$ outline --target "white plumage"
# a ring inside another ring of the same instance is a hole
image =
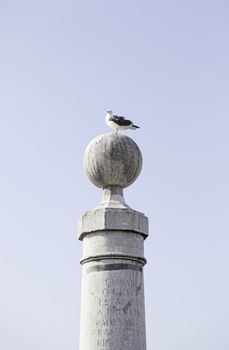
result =
[[[113,114],[111,110],[108,110],[106,116],[105,120],[107,125],[111,128],[117,131],[116,132],[117,134],[118,130],[123,130],[130,129],[134,130],[140,127],[139,126],[134,125],[132,121],[130,120],[125,119],[125,117],[114,115]]]

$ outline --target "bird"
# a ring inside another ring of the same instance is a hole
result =
[[[117,134],[118,132],[118,130],[122,130],[131,129],[135,130],[140,127],[136,125],[134,125],[132,121],[125,118],[126,117],[114,115],[112,111],[110,110],[108,110],[105,118],[106,124],[111,128],[117,131],[114,133]]]

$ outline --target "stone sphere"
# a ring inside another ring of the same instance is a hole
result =
[[[89,143],[85,151],[83,161],[86,174],[93,184],[100,188],[106,188],[109,186],[116,185],[124,188],[132,184],[136,179],[140,173],[142,166],[142,157],[140,149],[133,140],[125,135],[107,133],[98,136]]]

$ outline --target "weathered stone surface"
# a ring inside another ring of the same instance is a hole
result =
[[[81,241],[86,234],[92,232],[104,230],[116,230],[131,231],[136,232],[142,234],[145,238],[148,234],[148,218],[142,213],[133,210],[129,208],[122,209],[118,208],[109,208],[103,207],[84,213],[80,218],[78,224],[78,230],[79,238]]]
[[[137,262],[119,259],[108,260],[92,261],[83,265],[82,292],[81,325],[80,350],[146,350],[145,322],[144,291],[142,265]]]
[[[98,187],[103,188],[113,185],[118,185],[123,188],[128,186],[133,183],[140,173],[142,166],[142,157],[140,149],[133,140],[125,135],[119,134],[111,134],[109,133],[98,136],[90,142],[85,151],[83,161],[85,170],[88,177],[91,181],[94,184]]]
[[[83,257],[87,259],[89,257],[102,256],[119,256],[136,258],[140,258],[143,264],[144,258],[144,237],[136,232],[119,230],[111,231],[98,231],[91,233],[87,234],[84,238],[83,251]]]
[[[95,185],[104,189],[102,200],[97,208],[83,214],[78,223],[78,238],[83,241],[82,276],[80,350],[146,350],[143,268],[146,262],[144,255],[144,240],[148,234],[148,219],[145,215],[130,208],[126,203],[123,197],[123,188],[129,186],[137,177],[141,171],[142,161],[141,151],[133,140],[124,135],[106,134],[96,137],[88,146],[84,155],[84,167],[89,178]]]

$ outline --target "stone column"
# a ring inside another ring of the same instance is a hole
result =
[[[140,150],[134,141],[125,135],[115,134],[103,134],[91,141],[84,154],[84,165],[86,173],[92,183],[103,189],[103,197],[98,207],[83,214],[80,219],[78,225],[79,239],[83,241],[82,276],[80,350],[146,350],[145,318],[143,274],[143,267],[146,262],[144,255],[144,240],[148,234],[148,220],[145,215],[130,208],[126,203],[123,196],[123,189],[133,183],[140,173],[142,165],[142,158]]]

